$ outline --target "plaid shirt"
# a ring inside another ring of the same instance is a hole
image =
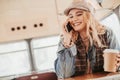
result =
[[[76,73],[80,73],[78,74],[82,73],[86,73],[86,71],[88,66],[87,63],[88,65],[87,59],[89,59],[91,68],[92,68],[92,72],[95,72],[103,70],[103,63],[104,65],[103,56],[103,50],[109,47],[105,47],[103,48],[95,46],[95,43],[93,43],[93,45],[89,47],[89,48],[88,52],[86,52],[84,43],[83,42],[80,36],[79,36],[75,44],[76,44],[77,50],[77,54],[75,60],[75,69]],[[104,34],[99,35],[99,37],[103,45],[108,46],[109,46],[108,42],[107,41],[107,32]]]
[[[85,51],[85,47],[82,40],[81,41],[81,37],[79,36],[76,42],[73,46],[69,48],[65,48],[62,43],[62,39],[60,42],[58,46],[57,55],[58,56],[56,60],[55,61],[55,70],[58,77],[59,78],[67,78],[72,76],[73,75],[77,75],[77,72],[79,76],[80,73],[86,73],[86,71],[89,67],[88,66],[88,61],[89,59],[91,70],[92,68],[92,72],[102,71],[103,69],[103,63],[104,65],[103,56],[103,50],[107,48],[120,50],[120,47],[116,38],[113,32],[110,28],[106,27],[106,32],[103,34],[99,35],[99,37],[101,41],[104,46],[109,46],[107,47],[101,48],[96,46],[94,42],[93,42],[94,44],[89,47],[88,52]]]

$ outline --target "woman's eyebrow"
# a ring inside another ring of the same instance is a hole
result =
[[[83,11],[77,11],[76,14],[81,13],[83,13]],[[68,16],[72,16],[71,12]]]
[[[75,13],[83,13],[83,11],[78,11]]]

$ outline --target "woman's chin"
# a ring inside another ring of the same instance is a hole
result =
[[[80,31],[82,29],[78,28],[74,28],[75,31]]]

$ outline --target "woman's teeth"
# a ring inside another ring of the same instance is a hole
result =
[[[73,25],[77,26],[81,24],[81,22],[77,23],[76,23]]]

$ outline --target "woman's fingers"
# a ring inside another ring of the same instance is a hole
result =
[[[117,59],[117,63],[120,63],[120,54],[118,54],[117,57],[116,61]]]
[[[119,71],[120,69],[120,63],[117,63],[116,66],[116,71]]]
[[[63,24],[62,29],[63,27],[63,31],[68,33],[67,25],[70,21],[69,18],[67,19],[66,20]]]
[[[120,67],[120,54],[118,54],[117,56],[117,60],[116,58],[117,62],[116,66],[117,72]]]
[[[62,29],[63,33],[65,34],[66,33],[65,24],[63,24]]]
[[[69,21],[68,22],[68,18],[63,24],[62,28],[64,32],[67,32],[67,27],[66,27]]]
[[[116,56],[119,58],[120,58],[120,53]]]
[[[120,58],[117,58],[117,62],[120,62]]]
[[[63,32],[63,45],[67,48],[71,47],[72,46],[70,45],[74,43],[71,43],[72,34],[72,30],[71,32],[68,32],[67,27],[67,25],[69,21],[69,19],[67,19],[64,23],[62,28]]]

